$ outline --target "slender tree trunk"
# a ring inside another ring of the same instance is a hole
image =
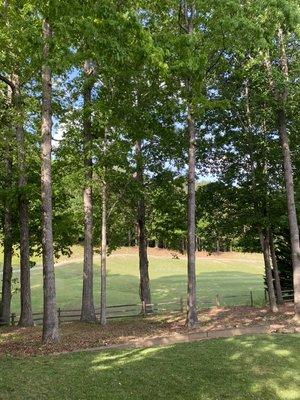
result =
[[[188,266],[187,264],[188,274],[187,301],[187,312],[186,325],[191,328],[192,328],[198,323],[196,297],[196,202],[195,195],[196,173],[196,128],[191,105],[188,101],[187,108],[187,127],[189,143],[188,160],[188,235],[187,248]],[[185,34],[193,35],[194,27],[195,3],[187,1],[179,1],[179,21],[180,31],[184,30]],[[189,94],[192,89],[192,82],[190,77],[185,80],[185,89]]]
[[[196,132],[195,125],[190,106],[188,106],[188,114],[187,118],[189,141],[188,171],[188,242],[187,246],[188,266],[188,279],[187,302],[187,317],[186,322],[187,326],[191,328],[195,326],[198,321],[196,299],[196,259],[195,255],[196,251],[196,216],[195,181],[195,175],[196,157],[195,153],[196,149]]]
[[[4,207],[3,245],[3,261],[2,282],[2,286],[0,310],[0,323],[6,324],[10,324],[11,304],[11,300],[12,294],[11,290],[12,284],[12,257],[13,253],[12,226],[12,216],[11,203],[9,198],[6,197]],[[7,136],[6,141],[6,156],[5,160],[6,176],[5,188],[9,191],[12,187],[13,166],[12,151],[12,146],[10,142],[11,138]],[[12,101],[12,91],[10,87],[8,89],[8,99],[11,104]]]
[[[10,324],[11,300],[12,295],[11,291],[12,281],[12,257],[13,253],[12,238],[12,213],[9,199],[6,198],[4,206],[3,247],[3,260],[2,281],[2,285],[0,309],[0,324]],[[12,187],[12,177],[13,173],[12,168],[13,163],[12,156],[12,149],[10,141],[11,137],[7,137],[6,156],[5,160],[6,176],[5,188],[8,190]],[[12,106],[13,89],[9,84],[7,93],[8,103]],[[4,0],[3,5],[6,13],[7,12],[8,2]]]
[[[30,269],[29,242],[29,224],[28,201],[26,190],[27,181],[26,164],[26,158],[25,139],[24,128],[19,122],[15,127],[16,135],[18,160],[19,176],[18,180],[19,200],[20,238],[20,298],[21,310],[19,322],[19,326],[34,326],[31,303]],[[20,112],[21,104],[21,97],[19,79],[18,75],[13,75],[12,81],[13,81],[15,87],[14,94],[14,105],[16,112]]]
[[[292,253],[293,275],[294,294],[295,316],[295,320],[300,324],[300,251],[299,230],[295,202],[295,197],[293,176],[293,172],[287,127],[285,103],[286,103],[288,94],[287,86],[282,94],[281,94],[279,102],[279,107],[277,111],[279,131],[283,156],[284,175],[287,201],[288,216],[290,232],[290,238]],[[283,33],[281,28],[278,33],[281,55],[281,68],[287,84],[289,74],[288,69],[288,65],[284,42]]]
[[[139,257],[140,286],[140,298],[145,312],[152,312],[151,299],[150,285],[149,272],[149,266],[147,250],[147,237],[145,219],[146,221],[146,212],[144,192],[144,173],[142,148],[142,144],[141,140],[137,140],[135,148],[136,148],[136,177],[139,187],[140,192],[137,207],[137,225],[138,235]]]
[[[270,249],[271,256],[273,269],[275,283],[277,302],[279,304],[283,304],[283,300],[282,291],[279,273],[275,248],[274,244],[273,235],[272,231],[269,231]]]
[[[271,310],[275,313],[279,311],[278,310],[276,302],[276,297],[273,283],[273,279],[271,266],[270,259],[270,247],[269,238],[268,234],[264,232],[263,234],[261,231],[260,236],[261,245],[263,253],[265,268],[266,278],[268,290],[270,305]]]
[[[10,201],[6,199],[5,203],[4,214],[4,241],[3,256],[4,254],[3,263],[2,290],[1,296],[0,323],[6,324],[10,324],[11,304],[11,299],[12,295],[11,291],[12,281],[12,257],[13,253],[12,240],[12,214],[11,210]],[[9,156],[11,155],[9,153],[6,162],[7,182],[10,188],[12,177],[12,160]]]
[[[43,330],[43,343],[53,343],[59,341],[58,323],[58,319],[56,307],[55,275],[54,268],[53,237],[52,224],[52,185],[51,162],[52,118],[52,90],[51,86],[52,82],[51,71],[51,67],[48,65],[49,61],[49,42],[52,37],[52,31],[48,21],[44,19],[43,26],[43,33],[44,43],[43,56],[44,64],[42,68],[42,120],[41,163],[41,181],[42,203],[42,215],[43,219],[42,223],[43,265],[43,279],[44,301]]]
[[[85,80],[84,85],[84,94],[83,92],[84,102],[83,129],[84,139],[84,155],[85,177],[85,186],[83,194],[84,212],[84,255],[83,278],[82,304],[81,313],[81,321],[92,322],[96,322],[96,317],[93,296],[93,214],[92,191],[92,185],[93,173],[92,166],[93,164],[91,152],[92,138],[91,113],[90,107],[92,99],[91,100],[91,95],[93,84],[93,80],[91,80],[92,68],[89,61],[86,61],[84,65]]]
[[[101,288],[100,321],[101,325],[106,325],[107,321],[106,311],[107,307],[106,296],[106,287],[107,273],[106,269],[107,253],[107,190],[105,176],[102,183],[102,218],[101,241]]]

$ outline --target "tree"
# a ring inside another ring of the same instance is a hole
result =
[[[85,179],[86,181],[83,193],[84,217],[84,257],[83,280],[82,306],[81,313],[81,320],[88,322],[95,322],[96,320],[93,295],[93,215],[92,184],[93,176],[92,141],[93,134],[92,134],[91,111],[91,96],[94,79],[94,68],[91,61],[86,60],[84,64],[84,71],[85,77],[83,99],[84,99],[83,120],[84,148]]]
[[[27,189],[27,163],[26,158],[25,135],[24,127],[21,122],[17,122],[15,127],[19,170],[18,184],[19,194],[19,208],[20,230],[20,285],[21,307],[20,317],[18,322],[19,326],[31,326],[34,324],[31,305],[30,269],[30,260],[29,255],[30,251],[29,238],[29,219]],[[15,74],[13,75],[14,91],[14,105],[16,110],[19,114],[22,113],[21,107],[21,98],[19,76]],[[18,116],[19,119],[23,117]]]
[[[107,260],[107,192],[106,175],[104,169],[103,175],[101,192],[102,202],[102,208],[101,231],[101,282],[100,297],[101,295],[100,304],[100,321],[101,325],[106,325],[107,321],[106,309],[107,307],[107,270],[106,266]]]
[[[291,106],[291,102],[289,94],[290,83],[291,79],[289,75],[289,63],[286,44],[288,39],[292,40],[299,40],[296,33],[299,25],[299,5],[292,1],[288,1],[277,7],[270,7],[270,11],[276,15],[276,23],[273,28],[274,35],[277,34],[275,45],[269,47],[265,53],[265,64],[269,79],[269,88],[271,96],[275,101],[271,101],[275,114],[282,152],[283,160],[283,166],[287,205],[287,213],[289,222],[291,249],[291,254],[293,269],[294,299],[295,309],[295,321],[300,322],[300,252],[299,229],[295,201],[295,194],[293,173],[293,169],[288,128],[288,110]],[[297,91],[297,80],[293,82]]]
[[[0,319],[1,323],[9,324],[10,320],[11,295],[12,277],[12,260],[13,250],[12,246],[13,242],[12,235],[12,217],[11,202],[7,193],[4,206],[4,229],[3,252],[3,270],[2,283],[0,315]],[[11,145],[6,146],[6,156],[5,164],[6,170],[6,180],[5,184],[7,192],[8,192],[11,187],[12,181],[12,162],[10,149],[8,147]]]
[[[52,30],[48,19],[44,19],[43,24],[43,38],[44,42],[43,53],[42,82],[42,125],[41,130],[42,134],[41,151],[41,175],[42,197],[42,205],[43,227],[42,235],[43,253],[43,268],[44,290],[43,338],[43,343],[54,343],[59,340],[58,327],[58,320],[56,306],[56,295],[55,284],[54,261],[53,237],[52,226],[52,190],[51,167],[51,145],[52,133],[51,84],[51,67],[49,63],[50,53],[50,44],[52,36]]]
[[[280,66],[285,83],[284,88],[279,97],[277,113],[278,119],[278,127],[280,135],[281,146],[283,154],[284,175],[287,200],[287,206],[290,232],[290,236],[292,255],[292,259],[294,274],[293,273],[294,289],[295,319],[300,324],[300,249],[299,230],[295,202],[293,175],[293,170],[290,151],[286,117],[285,103],[286,103],[288,94],[287,89],[287,83],[289,78],[288,67],[288,63],[285,48],[283,32],[282,28],[279,28],[278,33],[278,37],[280,49]]]
[[[146,222],[146,216],[144,186],[144,168],[143,163],[142,142],[139,138],[136,143],[135,147],[136,163],[136,178],[138,185],[139,192],[138,196],[137,209],[137,227],[138,235],[139,257],[140,285],[140,296],[143,307],[143,311],[146,312],[152,309],[151,304],[151,299],[149,277],[148,264],[147,245]]]

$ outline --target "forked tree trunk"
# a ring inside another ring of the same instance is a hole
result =
[[[280,277],[278,268],[277,259],[274,243],[273,235],[272,231],[269,231],[270,250],[272,262],[274,277],[276,291],[277,303],[279,304],[283,304],[282,288],[281,287]]]
[[[41,147],[41,181],[42,203],[42,233],[43,255],[43,279],[44,301],[43,330],[43,343],[54,343],[59,340],[58,323],[58,319],[56,307],[55,275],[54,268],[53,238],[52,223],[52,187],[51,164],[51,150],[52,128],[52,90],[51,86],[52,82],[51,71],[49,64],[49,42],[52,37],[52,31],[48,21],[44,19],[43,26],[43,35],[44,41],[43,58],[44,64],[42,68],[42,125],[41,130],[42,134]]]
[[[268,234],[264,232],[263,234],[261,231],[260,236],[261,246],[262,248],[264,260],[266,278],[268,291],[270,306],[271,310],[275,313],[278,312],[277,304],[276,301],[276,297],[273,283],[273,279],[271,266],[270,259],[270,246]]]
[[[198,321],[196,299],[196,259],[195,255],[196,251],[196,210],[195,187],[196,178],[195,177],[196,155],[195,153],[196,149],[196,134],[195,123],[192,115],[190,105],[188,108],[187,122],[189,141],[188,168],[188,241],[187,246],[188,268],[188,279],[187,302],[187,317],[186,322],[187,326],[191,328],[195,326]]]
[[[295,202],[295,197],[293,177],[293,172],[287,127],[285,103],[286,103],[288,94],[287,89],[288,75],[289,77],[287,56],[286,56],[283,33],[280,28],[278,35],[280,47],[280,53],[281,69],[286,81],[286,86],[284,91],[279,98],[279,106],[277,111],[279,131],[283,156],[284,175],[287,201],[288,216],[290,232],[290,238],[292,253],[293,275],[294,295],[295,319],[300,324],[300,253],[299,230]]]
[[[135,147],[136,151],[136,179],[138,183],[140,191],[137,206],[137,227],[138,235],[139,257],[140,286],[140,298],[142,303],[142,307],[144,312],[152,312],[151,299],[150,285],[149,272],[149,264],[148,260],[147,247],[146,218],[146,212],[144,192],[144,168],[143,163],[142,144],[141,140],[138,140]]]
[[[85,185],[83,193],[84,213],[84,254],[83,277],[82,305],[81,312],[81,321],[90,322],[96,322],[96,317],[93,296],[93,214],[92,191],[92,186],[93,172],[92,168],[93,164],[91,151],[92,145],[92,136],[91,113],[90,107],[91,105],[91,94],[93,85],[93,81],[91,76],[92,72],[92,67],[89,61],[86,61],[84,65],[84,71],[85,77],[83,97],[84,99],[83,122],[84,146]]]
[[[18,181],[19,197],[19,210],[20,232],[20,301],[21,307],[20,318],[18,324],[20,326],[33,326],[34,324],[32,312],[31,301],[30,269],[29,240],[29,224],[28,197],[26,191],[27,180],[26,165],[26,157],[25,138],[23,126],[19,123],[15,127],[16,134],[17,148],[19,175]],[[21,97],[19,79],[18,75],[13,75],[12,79],[15,87],[14,96],[14,105],[16,112],[20,112],[21,102]]]
[[[101,241],[101,291],[100,314],[100,321],[101,325],[106,325],[107,321],[106,310],[107,306],[106,295],[106,288],[107,272],[106,268],[107,254],[107,190],[105,176],[102,183],[102,218]]]

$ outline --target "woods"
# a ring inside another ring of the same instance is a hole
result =
[[[12,256],[19,253],[20,326],[33,326],[30,274],[33,257],[42,255],[43,279],[43,343],[59,342],[54,259],[61,254],[70,254],[72,246],[83,243],[81,322],[98,322],[95,307],[100,303],[100,324],[107,325],[107,277],[111,252],[122,246],[138,245],[139,294],[142,314],[152,314],[151,264],[147,252],[149,245],[187,253],[187,282],[186,327],[193,328],[198,325],[198,296],[196,281],[196,251],[220,252],[233,251],[263,252],[265,280],[271,310],[276,314],[283,303],[283,279],[293,291],[295,321],[300,322],[300,250],[298,216],[300,189],[299,113],[300,11],[298,1],[239,1],[170,0],[165,2],[134,1],[70,2],[52,0],[43,3],[11,0],[1,3],[0,104],[1,138],[0,191],[1,239],[3,251],[0,319],[2,324],[10,324],[13,285]],[[94,275],[99,273],[102,282],[95,294]],[[95,271],[94,255],[99,251],[101,258],[99,268]]]

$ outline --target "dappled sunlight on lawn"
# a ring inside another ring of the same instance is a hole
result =
[[[104,355],[100,355],[93,360],[91,369],[95,371],[99,370],[100,371],[102,370],[113,369],[119,366],[123,366],[127,364],[143,361],[145,358],[164,350],[163,348],[148,348],[146,349],[137,349],[126,351],[124,351],[120,354],[116,354],[112,355],[111,353],[107,353]]]
[[[18,400],[30,398],[35,400],[46,399],[69,399],[76,400],[89,399],[112,400],[164,400],[168,399],[185,400],[300,400],[300,379],[299,372],[300,358],[299,335],[277,335],[216,339],[205,341],[172,345],[167,347],[119,350],[105,350],[101,352],[85,352],[56,356],[23,358],[0,357],[1,378],[1,398]],[[18,375],[18,385],[14,383]]]
[[[213,340],[204,343],[182,344],[162,348],[131,350],[114,353],[97,354],[91,361],[90,369],[94,374],[112,371],[118,378],[121,392],[130,384],[130,390],[134,398],[152,399],[163,398],[222,400],[226,399],[235,400],[253,399],[258,400],[298,400],[300,396],[300,377],[299,373],[300,357],[298,344],[299,336],[289,337],[275,336],[261,337],[233,338],[222,340]],[[141,388],[133,383],[137,375],[138,382],[146,390],[140,398]]]

